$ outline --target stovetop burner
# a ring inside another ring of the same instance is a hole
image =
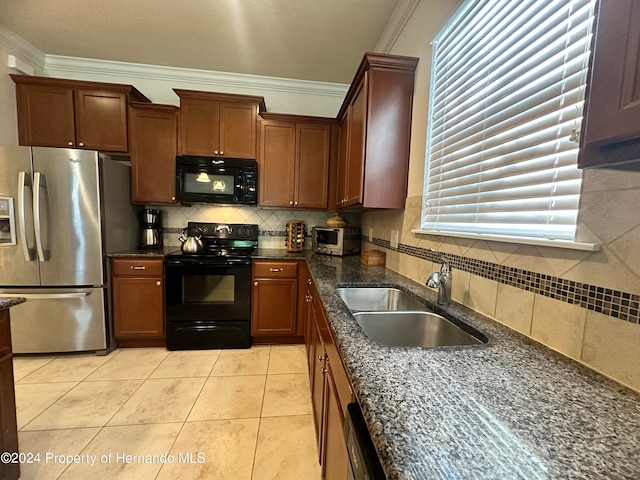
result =
[[[200,234],[203,245],[202,251],[195,253],[187,253],[180,251],[173,252],[167,255],[167,262],[172,263],[226,263],[231,264],[248,263],[252,254],[258,247],[258,225],[252,224],[235,224],[188,222],[187,235],[196,235]]]

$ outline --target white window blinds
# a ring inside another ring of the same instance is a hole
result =
[[[595,0],[474,0],[466,2],[434,41],[431,100],[431,118],[428,137],[428,164],[425,181],[426,198],[421,229],[431,231],[574,240],[582,174],[576,167],[578,146],[577,135],[581,122]]]

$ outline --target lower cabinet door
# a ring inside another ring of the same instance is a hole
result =
[[[346,480],[347,476],[349,459],[343,432],[344,417],[340,406],[340,402],[329,366],[325,373],[324,420],[324,440],[325,440],[323,460],[323,478],[326,480]]]
[[[252,335],[296,335],[297,303],[297,279],[258,278],[254,282],[254,288],[252,300]]]
[[[113,277],[114,334],[116,338],[164,337],[163,322],[164,307],[163,284],[161,277]]]

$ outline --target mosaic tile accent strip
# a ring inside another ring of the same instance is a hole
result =
[[[640,295],[630,293],[552,276],[457,255],[447,253],[446,257],[452,267],[479,276],[554,299],[636,324],[640,324]],[[371,242],[364,235],[361,240],[384,248],[395,250],[401,253],[435,262],[441,262],[440,253],[417,247],[399,243],[398,249],[392,249],[389,241],[376,238]]]
[[[286,230],[259,230],[259,236],[267,236],[284,237],[288,236]],[[170,233],[177,234],[181,234],[184,228],[166,227],[162,227],[162,234]],[[310,231],[304,236],[310,238],[311,236]]]

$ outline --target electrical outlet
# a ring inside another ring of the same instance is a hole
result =
[[[398,248],[399,232],[398,230],[391,230],[391,238],[390,243],[392,248],[396,249]]]
[[[373,228],[369,228],[369,232],[368,236],[369,242],[372,242],[373,238]]]

